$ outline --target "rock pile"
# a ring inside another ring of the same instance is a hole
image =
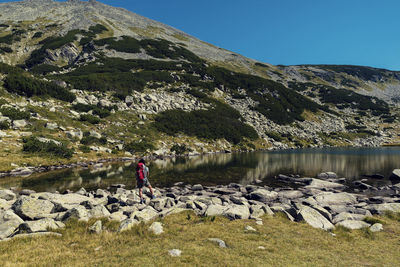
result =
[[[226,186],[176,185],[170,188],[156,189],[156,199],[151,199],[146,195],[146,204],[140,204],[138,191],[124,189],[124,185],[114,185],[107,190],[100,189],[91,192],[81,189],[75,193],[71,192],[64,194],[43,192],[38,194],[30,190],[24,190],[20,192],[14,192],[10,190],[0,190],[0,239],[6,239],[22,234],[31,234],[61,228],[68,220],[73,219],[87,221],[91,218],[106,218],[120,222],[119,231],[124,231],[129,229],[140,222],[148,222],[154,219],[187,210],[192,210],[200,216],[224,216],[230,219],[258,219],[265,214],[272,215],[277,212],[281,212],[289,219],[293,221],[304,221],[313,227],[331,231],[337,224],[354,230],[369,226],[374,232],[382,229],[382,225],[371,225],[363,221],[366,217],[376,214],[381,214],[386,211],[400,212],[400,196],[398,190],[390,197],[371,197],[360,194],[347,193],[342,191],[345,187],[341,184],[313,178],[289,178],[282,175],[278,179],[296,179],[302,186],[296,189],[287,188],[289,187],[273,189],[266,186],[231,184]],[[155,234],[163,233],[160,225],[154,224],[150,227]],[[101,232],[101,226],[97,225],[92,232]]]

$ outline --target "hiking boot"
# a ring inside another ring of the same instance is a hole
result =
[[[140,201],[140,204],[144,204],[145,202],[144,198],[143,200],[142,198]]]
[[[152,195],[151,199],[155,199],[157,197],[154,195]]]

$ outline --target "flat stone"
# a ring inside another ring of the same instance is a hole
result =
[[[251,226],[245,226],[245,231],[256,232],[257,230]]]
[[[102,205],[97,205],[87,211],[89,219],[90,218],[102,218],[109,217],[111,215],[109,211]]]
[[[326,193],[321,193],[315,196],[315,200],[322,206],[337,205],[345,205],[356,204],[357,200],[355,196],[351,194],[343,192],[341,193],[324,192]]]
[[[343,184],[331,182],[313,178],[305,188],[309,188],[326,189],[342,189],[347,187]]]
[[[213,204],[208,206],[204,214],[206,216],[220,216],[224,214],[224,212],[227,208],[228,207],[217,204]]]
[[[395,180],[400,180],[400,169],[397,169],[393,170],[391,175],[390,178],[390,179]]]
[[[363,228],[370,227],[371,225],[363,221],[349,220],[345,220],[336,224],[337,227],[339,225],[352,230],[355,230]]]
[[[89,219],[87,210],[83,206],[80,206],[73,208],[65,213],[62,219],[63,222],[68,221],[71,219],[76,219],[80,221],[88,221],[88,219]]]
[[[346,212],[341,212],[333,218],[332,222],[335,224],[345,220],[355,220],[362,221],[366,216],[367,215],[355,214],[354,214]]]
[[[366,207],[371,211],[372,214],[382,214],[386,212],[386,211],[397,212],[397,213],[400,212],[400,203],[386,203],[382,204],[373,204]]]
[[[139,221],[147,222],[157,217],[158,217],[158,215],[157,211],[153,209],[154,208],[148,206],[144,209],[140,211],[135,212],[130,216],[132,217],[133,215],[135,219]]]
[[[35,221],[27,221],[23,223],[19,226],[19,231],[23,233],[46,232],[49,229],[55,230],[59,228],[58,224],[52,219],[50,218],[45,218]]]

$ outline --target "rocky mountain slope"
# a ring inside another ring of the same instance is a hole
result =
[[[31,0],[0,4],[0,136],[2,145],[0,149],[0,170],[9,170],[22,165],[54,164],[58,162],[83,161],[95,158],[130,156],[134,154],[153,153],[158,155],[204,153],[213,151],[332,146],[374,146],[399,143],[398,104],[400,97],[400,73],[367,67],[319,65],[311,66],[275,66],[255,61],[206,43],[176,29],[122,9],[108,6],[96,1],[71,1]]]

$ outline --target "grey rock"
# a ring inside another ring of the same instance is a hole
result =
[[[213,204],[208,206],[204,214],[206,216],[220,216],[224,214],[224,212],[227,208],[228,207],[217,204]]]
[[[334,179],[338,177],[336,173],[332,172],[326,172],[318,174],[318,176],[316,176],[320,179]]]
[[[326,189],[342,189],[346,187],[346,186],[342,184],[325,181],[318,179],[311,179],[311,180],[307,186],[304,188],[309,188]]]
[[[129,230],[134,226],[140,223],[139,221],[133,218],[129,218],[121,222],[120,226],[119,227],[118,232],[122,232],[128,230]]]
[[[299,221],[304,221],[311,226],[315,228],[317,228],[325,230],[330,230],[334,228],[333,224],[330,222],[322,215],[319,212],[312,208],[301,204],[296,204],[297,212],[296,220]]]
[[[250,216],[250,211],[248,207],[244,205],[231,205],[227,207],[227,208],[223,213],[224,216],[232,220],[239,219],[248,219]]]
[[[374,224],[369,228],[371,232],[378,232],[383,231],[383,225],[380,223],[376,223]]]
[[[357,230],[358,229],[370,227],[370,224],[367,223],[363,221],[349,220],[345,220],[336,224],[336,226],[342,226],[349,229],[353,230]]]
[[[258,218],[264,215],[265,213],[264,207],[260,205],[252,205],[250,208],[251,216],[255,218]]]
[[[144,209],[140,211],[135,212],[130,216],[132,217],[133,215],[135,219],[139,221],[147,222],[157,217],[158,215],[157,211],[153,209],[154,208],[148,206]]]
[[[111,215],[109,211],[102,205],[98,205],[96,206],[95,206],[91,209],[87,211],[89,219],[90,218],[102,218],[109,217]]]
[[[245,226],[245,231],[256,232],[257,230],[251,226],[247,226],[249,225]]]
[[[149,228],[149,230],[155,234],[155,235],[159,235],[163,233],[164,232],[162,224],[159,222],[153,222]]]
[[[297,199],[303,197],[303,193],[301,191],[297,190],[288,190],[286,191],[282,191],[278,192],[278,196],[279,198],[292,199]]]
[[[193,191],[199,191],[203,190],[203,186],[200,184],[195,184],[197,185],[193,185],[191,189]]]
[[[72,219],[76,219],[80,221],[88,221],[89,218],[87,210],[82,206],[78,206],[78,207],[73,208],[65,213],[62,219],[63,223]]]
[[[13,204],[12,208],[17,215],[24,219],[32,220],[44,218],[53,211],[54,207],[54,204],[47,200],[37,199],[30,197],[23,196],[16,200],[17,201]]]
[[[170,256],[175,257],[180,257],[182,252],[181,250],[177,249],[171,249],[173,250],[169,250],[168,252]]]
[[[14,129],[18,129],[23,128],[27,126],[27,121],[25,120],[15,120],[12,122],[12,126]]]
[[[253,200],[256,200],[261,202],[266,203],[270,202],[278,198],[278,193],[273,191],[269,191],[265,189],[257,189],[249,194],[249,198]]]
[[[10,190],[4,189],[6,190],[0,190],[0,199],[3,199],[8,201],[13,200],[16,198],[16,194]]]
[[[16,215],[13,211],[9,210],[6,211],[0,210],[0,240],[8,237],[13,234],[20,224],[24,222],[20,217]]]
[[[209,241],[217,243],[219,246],[219,247],[223,248],[227,248],[227,246],[225,242],[225,241],[222,240],[217,238],[208,238]]]
[[[337,205],[341,205],[356,204],[357,200],[355,196],[351,194],[343,192],[339,193],[325,192],[327,193],[321,193],[315,196],[316,201],[322,206]]]
[[[52,130],[54,130],[58,128],[58,124],[56,123],[47,122],[45,125],[46,128]]]
[[[396,212],[400,212],[400,203],[385,203],[383,204],[373,204],[368,206],[368,208],[371,212],[373,214],[383,214],[387,211]]]
[[[99,234],[102,232],[102,222],[101,220],[97,220],[93,225],[89,227],[89,232]]]
[[[19,226],[19,232],[22,233],[46,232],[50,229],[55,230],[59,228],[59,226],[53,219],[49,218],[45,218],[35,221],[27,221],[23,223]]]
[[[332,222],[335,224],[342,221],[347,220],[356,220],[360,221],[364,219],[367,216],[359,214],[354,214],[346,212],[341,212],[333,218]]]

